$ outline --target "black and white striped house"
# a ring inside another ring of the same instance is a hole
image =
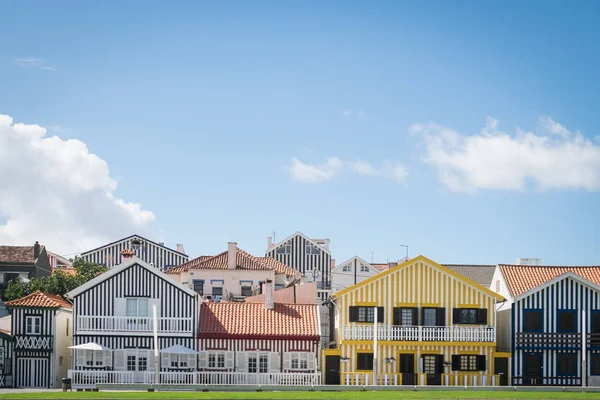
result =
[[[46,294],[38,291],[25,297],[5,303],[12,316],[11,330],[14,341],[14,346],[12,356],[12,381],[15,388],[55,388],[59,386],[61,378],[67,378],[67,368],[70,353],[68,349],[71,343],[72,333],[72,309],[70,304],[59,296]]]
[[[272,238],[268,237],[268,247],[265,255],[274,259],[306,275],[309,281],[313,281],[317,282],[318,295],[320,300],[324,300],[328,297],[331,287],[331,268],[332,258],[329,249],[329,239],[311,239],[299,232],[297,232],[276,244],[272,244]]]
[[[13,383],[12,366],[13,349],[14,345],[14,340],[10,332],[0,329],[0,388],[7,387],[12,387]]]
[[[74,318],[73,355],[72,369],[69,373],[74,388],[94,387],[98,383],[155,383],[155,357],[153,308],[156,308],[156,325],[158,340],[160,378],[163,383],[167,382],[170,376],[192,374],[196,366],[197,355],[195,351],[198,322],[198,296],[193,290],[182,285],[149,264],[135,257],[126,258],[133,253],[126,250],[121,253],[125,257],[124,262],[67,294],[73,301]]]
[[[88,251],[81,253],[81,257],[86,261],[104,265],[111,267],[121,264],[123,261],[121,254],[123,250],[128,249],[132,250],[137,258],[162,271],[168,268],[182,264],[189,260],[189,256],[184,253],[183,245],[177,244],[177,251],[163,245],[165,243],[157,243],[136,234],[130,236]]]

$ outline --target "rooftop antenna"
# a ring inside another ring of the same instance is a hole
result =
[[[406,257],[408,260],[409,250],[409,246],[407,245],[400,245],[400,247],[405,247],[406,249]]]
[[[272,233],[273,237],[273,243],[276,243],[276,232],[274,229]]]
[[[370,252],[371,258],[371,264],[373,264],[374,260],[373,262],[374,256],[374,252],[372,251]]]

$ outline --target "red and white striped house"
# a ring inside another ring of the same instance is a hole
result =
[[[320,330],[318,306],[314,304],[291,304],[273,303],[271,295],[272,282],[266,281],[266,299],[264,303],[222,303],[204,302],[201,307],[201,318],[198,343],[199,357],[198,367],[199,373],[199,383],[213,384],[310,385],[320,384],[320,375],[317,371],[319,350]]]

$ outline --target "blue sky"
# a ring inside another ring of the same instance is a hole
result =
[[[117,188],[110,193],[153,213],[155,219],[135,226],[77,197],[61,200],[59,186],[49,185],[54,205],[35,220],[22,215],[20,228],[4,227],[4,241],[44,239],[66,254],[80,249],[82,236],[114,240],[138,231],[172,246],[182,242],[191,256],[221,252],[232,239],[249,252],[261,254],[273,229],[280,240],[298,230],[311,237],[330,237],[332,252],[338,263],[354,255],[377,261],[402,258],[408,243],[411,256],[422,254],[443,263],[507,263],[519,257],[540,257],[548,264],[599,264],[600,249],[593,233],[600,222],[600,123],[596,117],[600,104],[600,27],[595,23],[600,7],[597,2],[534,1],[320,2],[59,2],[1,2],[0,47],[0,113],[11,117],[15,123],[39,124],[64,140],[77,139],[106,163]],[[0,204],[0,226],[26,212]],[[45,178],[44,166],[26,177],[26,186]],[[23,191],[14,195],[14,204],[29,196]],[[52,227],[40,228],[52,212]],[[61,172],[78,175],[78,167]]]

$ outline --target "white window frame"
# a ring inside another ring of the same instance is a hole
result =
[[[270,353],[268,352],[247,352],[247,373],[253,374],[255,373],[259,374],[264,373],[269,373],[269,369]],[[255,359],[255,371],[251,372],[250,367],[251,359]],[[262,361],[266,359],[266,364],[263,364]]]
[[[369,272],[369,270],[368,266],[367,266],[363,264],[361,264],[361,267],[360,271],[363,272]]]
[[[291,254],[291,243],[287,243],[283,245],[276,249],[275,253],[278,254]]]
[[[351,265],[347,264],[349,265],[344,265],[342,269],[342,272],[351,272]]]
[[[41,334],[42,317],[40,316],[26,316],[25,323],[25,333],[31,335],[37,335]],[[31,320],[31,325],[30,323]]]
[[[104,351],[82,350],[77,350],[76,357],[76,367],[81,367],[88,368],[93,367],[97,368],[108,367],[112,367],[112,355],[110,351]]]
[[[150,313],[149,310],[151,305],[150,303],[150,299],[148,298],[126,298],[126,305],[125,303],[126,311],[126,316],[129,317],[133,317],[148,318]],[[135,315],[129,315],[129,304],[133,301],[137,302],[136,303],[136,311]],[[140,302],[142,301],[146,302],[146,315],[140,315]]]

